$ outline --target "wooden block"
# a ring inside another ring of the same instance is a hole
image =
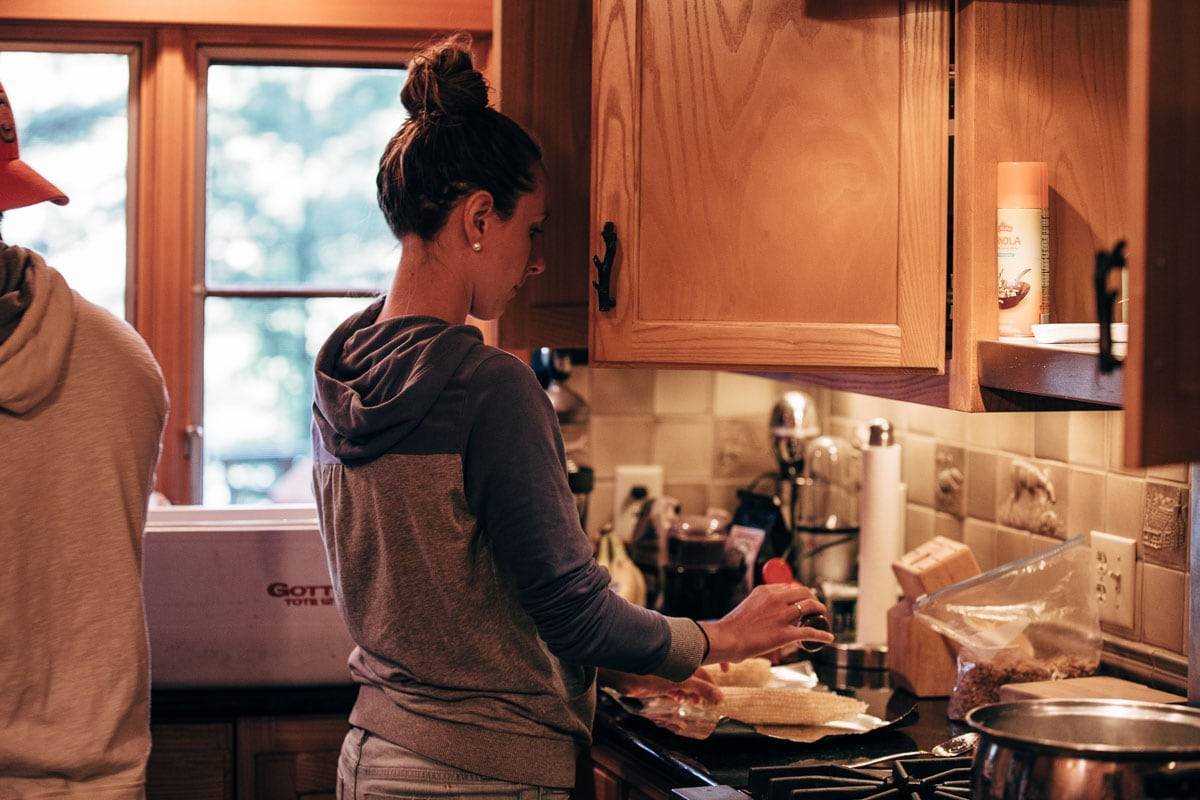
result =
[[[1187,699],[1181,696],[1161,691],[1130,681],[1109,676],[1092,676],[1080,678],[1010,684],[1000,687],[1000,701],[1005,702],[1017,700],[1049,698],[1054,699],[1114,699],[1166,703],[1182,703]]]
[[[893,571],[907,600],[914,600],[923,595],[977,575],[981,570],[970,548],[964,544],[944,537],[938,536],[906,554],[893,564]]]
[[[911,600],[903,600],[888,611],[888,642],[887,665],[891,672],[894,684],[921,698],[949,696],[954,684],[956,673],[956,658],[946,639],[913,616]]]

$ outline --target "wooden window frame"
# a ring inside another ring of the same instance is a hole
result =
[[[412,18],[416,26],[400,29],[383,27],[360,16],[336,20],[324,26],[187,25],[146,22],[130,13],[131,25],[106,22],[67,23],[38,20],[0,23],[0,41],[40,50],[131,53],[130,134],[127,205],[127,317],[146,340],[162,368],[171,403],[155,487],[176,504],[198,503],[203,464],[201,438],[203,347],[203,304],[205,296],[327,296],[320,287],[253,287],[217,287],[211,295],[204,285],[205,129],[204,91],[208,64],[218,62],[344,66],[399,66],[438,34],[429,13]],[[491,46],[490,29],[480,30],[480,15],[463,13],[465,25],[455,25],[455,16],[471,3],[458,2],[446,16],[443,32],[465,29],[474,34],[477,63],[486,66]],[[96,4],[79,1],[77,17],[87,19]],[[91,17],[107,21],[111,14]]]
[[[137,281],[136,256],[138,221],[138,184],[139,170],[138,133],[141,115],[141,96],[139,91],[146,54],[152,42],[147,36],[128,30],[73,27],[63,36],[60,28],[55,28],[55,39],[42,38],[50,32],[43,26],[0,23],[0,50],[20,50],[24,48],[38,52],[125,55],[129,61],[129,75],[126,110],[127,117],[126,189],[125,204],[126,237],[124,303],[126,320],[133,323],[136,317],[137,299]]]

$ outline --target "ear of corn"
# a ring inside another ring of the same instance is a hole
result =
[[[749,724],[798,725],[821,725],[855,716],[866,709],[866,703],[830,692],[800,691],[788,688],[763,688],[730,687],[723,689],[724,699],[712,707],[714,713]]]
[[[730,665],[728,671],[723,671],[719,665],[708,665],[703,668],[717,685],[723,687],[765,687],[771,679],[771,665],[769,660],[762,658],[752,658]]]

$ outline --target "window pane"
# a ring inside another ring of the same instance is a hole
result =
[[[365,299],[283,299],[207,298],[205,305],[204,366],[204,403],[205,455],[203,504],[310,501],[311,446],[309,437],[314,361],[318,349],[338,323],[372,301]]]
[[[114,54],[31,52],[0,51],[0,72],[16,118],[21,158],[66,193],[71,201],[66,207],[45,203],[4,212],[3,235],[5,241],[32,249],[43,255],[81,295],[122,317],[126,317],[126,175],[129,129],[128,120],[129,56]]]
[[[386,289],[398,257],[398,248],[375,201],[375,178],[380,154],[405,117],[398,97],[406,73],[399,69],[379,69],[238,65],[213,65],[208,70],[206,276],[207,284],[273,285],[290,284]]]

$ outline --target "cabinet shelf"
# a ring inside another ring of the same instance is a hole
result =
[[[1033,342],[1004,341],[979,341],[978,348],[980,386],[985,390],[985,406],[1009,404],[1013,410],[1028,409],[1044,409],[1050,406],[1088,408],[1121,408],[1123,400],[1123,370],[1119,369],[1109,374],[1102,374],[1099,368],[1098,346],[1094,344],[1072,345],[1043,345]],[[1114,345],[1115,355],[1123,357],[1125,346]],[[994,397],[986,397],[989,389]]]

